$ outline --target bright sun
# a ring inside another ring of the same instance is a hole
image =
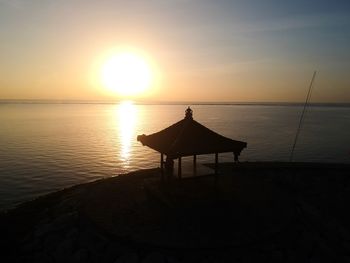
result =
[[[104,64],[102,68],[102,81],[106,87],[122,96],[133,96],[142,94],[149,87],[151,83],[152,75],[151,69],[149,65],[144,58],[136,54],[127,52],[116,54],[109,58]]]

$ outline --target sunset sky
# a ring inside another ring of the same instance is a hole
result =
[[[101,80],[101,68],[112,54],[121,50],[130,51],[145,59],[153,75],[148,90],[133,98],[154,101],[249,101],[283,101],[296,102],[304,100],[314,70],[318,70],[312,102],[350,102],[350,0],[295,0],[291,1],[269,0],[171,0],[125,1],[89,0],[0,0],[0,99],[101,100],[124,99],[105,86]]]

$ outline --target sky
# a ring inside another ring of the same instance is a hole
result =
[[[130,0],[126,1],[90,0],[0,0],[0,99],[96,100],[122,99],[105,88],[100,80],[100,69],[105,58],[115,50],[126,48],[137,52],[146,58],[155,73],[149,92],[140,95],[137,99],[151,101],[257,102],[304,102],[313,72],[318,70],[311,102],[350,102],[350,0],[295,0],[291,1],[269,0]]]

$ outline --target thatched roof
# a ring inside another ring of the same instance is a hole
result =
[[[192,118],[192,111],[189,107],[186,111],[186,115],[184,119],[158,132],[148,135],[139,135],[136,139],[143,144],[151,148],[172,158],[176,158],[184,156],[197,155],[214,153],[233,152],[237,157],[247,145],[245,142],[233,140],[223,136],[213,131],[199,123]]]

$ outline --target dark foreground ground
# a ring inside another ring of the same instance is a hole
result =
[[[238,165],[220,164],[220,177],[206,176],[191,179],[159,181],[159,169],[145,170],[77,186],[41,197],[0,215],[0,262],[100,262],[123,263],[153,262],[158,263],[195,262],[203,263],[216,262],[350,262],[350,166],[329,164],[243,163]]]

